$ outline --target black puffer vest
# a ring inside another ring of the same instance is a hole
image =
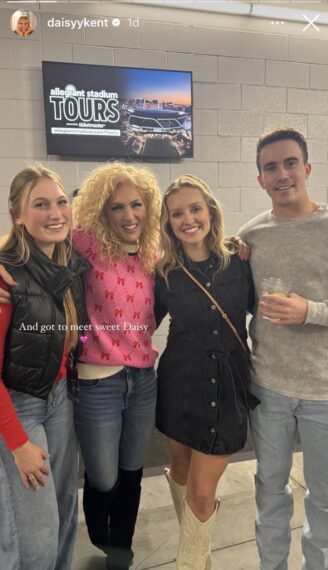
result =
[[[63,355],[66,323],[63,302],[64,293],[71,288],[76,307],[79,323],[84,323],[86,317],[83,284],[80,275],[91,267],[90,263],[73,252],[68,267],[60,266],[53,262],[31,243],[31,254],[25,265],[15,266],[9,263],[4,265],[18,285],[10,288],[13,306],[12,320],[6,338],[5,353],[2,376],[5,384],[8,388],[23,392],[42,399],[47,399],[59,370]],[[80,341],[75,351],[76,359],[81,351]]]

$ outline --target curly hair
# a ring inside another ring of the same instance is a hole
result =
[[[83,230],[94,234],[100,244],[101,255],[115,261],[123,259],[127,254],[120,239],[111,228],[107,219],[107,209],[109,200],[115,191],[123,184],[129,184],[137,188],[145,205],[147,213],[147,224],[139,239],[138,251],[142,267],[145,273],[153,273],[158,255],[159,233],[159,217],[161,201],[161,194],[155,176],[145,169],[119,162],[113,162],[100,167],[93,170],[84,182],[73,205],[76,224]]]
[[[7,239],[0,253],[0,262],[6,262],[12,265],[24,265],[28,260],[30,256],[30,248],[24,225],[18,225],[15,221],[27,207],[29,198],[32,191],[38,183],[43,179],[47,179],[52,181],[67,195],[61,178],[54,172],[46,168],[41,164],[35,164],[25,168],[16,175],[13,180],[10,187],[9,200],[10,214],[13,222],[11,230]],[[67,346],[71,347],[76,346],[78,339],[78,335],[74,328],[77,324],[77,317],[76,310],[72,294],[69,288],[64,295],[64,305],[67,327],[66,338]],[[52,260],[59,265],[67,266],[72,250],[71,243],[72,233],[71,228],[66,239],[62,242],[55,244]]]
[[[224,237],[224,227],[222,209],[209,186],[202,180],[194,175],[186,174],[175,179],[169,186],[165,192],[163,198],[160,219],[160,242],[161,258],[158,263],[158,270],[168,285],[168,275],[170,271],[182,265],[184,256],[180,240],[176,238],[169,222],[169,218],[167,204],[167,200],[169,196],[176,193],[182,188],[194,188],[200,191],[208,207],[211,219],[211,225],[209,233],[205,238],[205,243],[209,250],[220,256],[220,269],[224,269],[229,263],[230,257],[235,251],[231,250],[231,245],[228,239]]]

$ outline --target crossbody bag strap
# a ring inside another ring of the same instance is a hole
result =
[[[226,313],[223,310],[219,304],[204,286],[181,264],[181,268],[198,287],[202,290],[215,306],[223,318],[229,326],[238,340],[244,351],[249,355],[249,350],[241,338],[232,322],[230,320]]]

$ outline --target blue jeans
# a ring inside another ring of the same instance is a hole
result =
[[[303,561],[302,570],[328,570],[328,401],[306,400],[284,396],[253,384],[252,391],[262,402],[250,414],[250,424],[257,459],[256,490],[257,515],[256,522],[256,536],[261,562],[260,570],[286,570],[291,538],[290,520],[293,513],[293,498],[288,482],[291,468],[297,428],[300,434],[303,452],[304,468],[304,476],[308,489],[305,498],[306,519],[302,537]]]
[[[2,460],[2,455],[0,452],[0,511],[1,515],[0,534],[0,567],[9,570],[20,570],[19,555],[19,546],[14,511],[14,500],[12,496],[11,489],[6,470]],[[2,444],[1,437],[0,439],[0,447]]]
[[[75,426],[89,480],[92,486],[99,491],[107,492],[115,485],[118,475],[118,468],[132,471],[140,469],[143,465],[154,424],[157,386],[154,368],[146,368],[140,369],[126,366],[121,372],[103,379],[87,380],[79,380],[80,389],[79,402],[74,405]]]
[[[72,402],[68,400],[66,381],[62,380],[54,386],[47,401],[16,391],[11,391],[11,397],[18,416],[31,442],[42,447],[50,453],[50,460],[46,461],[52,473],[47,477],[47,484],[38,491],[32,488],[26,489],[23,485],[12,455],[0,437],[0,468],[1,496],[6,486],[9,493],[4,497],[0,497],[0,504],[7,503],[6,510],[1,510],[0,551],[0,568],[15,570],[70,570],[77,525],[77,488],[78,466],[77,444],[74,430]],[[11,563],[4,557],[10,555]],[[9,547],[14,548],[9,554]],[[10,542],[7,541],[10,533]]]

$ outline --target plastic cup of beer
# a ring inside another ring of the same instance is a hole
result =
[[[291,290],[291,283],[283,279],[279,278],[269,277],[271,278],[264,278],[262,281],[262,294],[272,294],[284,297],[288,297]]]
[[[269,277],[271,278],[264,278],[262,281],[262,294],[271,295],[275,295],[283,297],[288,297],[291,290],[291,283],[283,279],[279,278]],[[264,319],[269,320],[269,317],[263,316]]]

